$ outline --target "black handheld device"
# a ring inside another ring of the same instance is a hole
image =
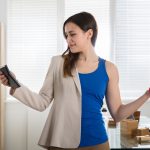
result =
[[[9,86],[13,88],[17,88],[21,86],[20,85],[18,82],[13,76],[9,70],[9,67],[8,69],[7,65],[2,66],[4,67],[0,67],[0,71],[5,75],[8,80],[8,82]]]

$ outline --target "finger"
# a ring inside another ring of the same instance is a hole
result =
[[[5,76],[2,72],[0,75],[0,79],[4,78]]]
[[[1,80],[3,84],[8,83],[8,79],[6,78],[4,78]]]
[[[3,81],[3,85],[8,86],[8,80],[4,80],[6,81]]]
[[[3,77],[2,73],[0,76],[0,79],[4,78]]]
[[[9,80],[4,76],[2,76],[1,78],[2,82],[4,80]]]
[[[4,85],[8,85],[8,81],[7,79],[4,83]]]
[[[146,94],[150,95],[150,87],[147,91],[146,89]]]

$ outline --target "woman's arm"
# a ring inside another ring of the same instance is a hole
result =
[[[122,121],[121,120],[126,118],[132,114],[141,106],[150,98],[150,93],[148,89],[141,97],[140,97],[132,102],[125,105],[126,104],[122,104],[120,95],[119,84],[119,76],[118,71],[116,66],[110,62],[106,61],[106,68],[109,79],[106,95],[106,102],[111,115],[116,122]]]
[[[26,105],[36,110],[40,111],[44,111],[49,105],[53,99],[54,97],[53,84],[54,86],[54,71],[55,61],[53,56],[47,73],[47,74],[44,82],[42,87],[39,92],[40,93],[36,93],[34,92],[24,85],[20,83],[21,87],[15,89],[11,88],[10,89],[10,95],[11,95]],[[3,85],[8,86],[8,81],[6,77],[2,74],[0,72],[0,80]],[[13,76],[15,77],[14,73]]]

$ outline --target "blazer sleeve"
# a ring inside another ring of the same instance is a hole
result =
[[[54,57],[52,57],[51,62],[42,87],[39,92],[40,93],[36,93],[32,91],[27,87],[21,83],[21,87],[17,88],[13,94],[12,95],[10,91],[10,95],[11,95],[26,105],[36,110],[40,111],[44,111],[49,105],[53,99],[54,97],[54,70],[55,66]]]

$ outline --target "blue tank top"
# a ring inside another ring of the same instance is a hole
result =
[[[103,99],[105,95],[108,82],[108,77],[105,66],[105,60],[101,58],[99,58],[99,61],[98,68],[94,71],[90,73],[84,73],[86,74],[79,73],[80,83],[81,83],[82,99],[82,105],[81,124],[81,138],[80,142],[79,147],[87,146],[91,146],[103,143],[107,141],[108,139],[107,132],[106,134],[105,124],[102,115],[101,108],[103,104]]]

